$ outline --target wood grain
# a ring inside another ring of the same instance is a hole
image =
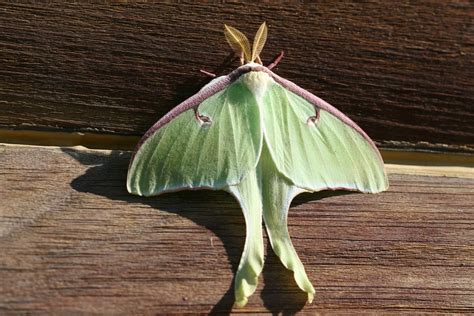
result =
[[[179,3],[132,3],[110,4],[64,3],[51,4],[3,3],[0,9],[0,128],[93,132],[140,136],[159,118],[178,103],[194,93],[208,80],[199,73],[200,68],[219,73],[226,73],[238,64],[232,63],[222,30],[224,22],[233,25],[251,36],[262,21],[268,21],[269,37],[262,57],[267,63],[282,49],[287,54],[276,72],[332,103],[356,121],[377,141],[388,147],[432,148],[447,143],[449,148],[474,148],[474,130],[472,106],[474,102],[474,4],[469,1],[375,1],[360,3],[321,1],[316,4],[260,4],[232,2],[223,4]]]
[[[233,301],[232,280],[243,246],[245,231],[243,219],[237,203],[228,194],[207,191],[174,193],[155,198],[134,197],[125,192],[125,179],[130,152],[9,145],[0,147],[1,176],[0,185],[0,313],[97,314],[227,313],[231,311]],[[258,290],[245,309],[233,311],[252,313],[267,312],[293,314],[299,311],[307,313],[393,313],[474,313],[474,178],[434,177],[392,173],[390,191],[376,195],[322,193],[300,196],[293,203],[290,211],[289,228],[296,248],[317,291],[313,305],[305,305],[305,294],[297,289],[290,273],[284,268],[269,250]]]

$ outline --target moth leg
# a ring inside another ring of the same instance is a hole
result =
[[[256,62],[261,65],[263,65],[262,61],[260,57],[261,56],[257,56],[256,58]]]
[[[240,54],[240,59],[241,65],[244,65],[245,63],[244,53],[243,50]]]
[[[267,68],[271,70],[273,68],[278,65],[281,60],[284,56],[284,51],[281,51],[279,55],[277,55],[274,59],[267,67]]]
[[[314,108],[315,110],[315,114],[314,116],[310,116],[307,120],[307,125],[308,125],[312,126],[317,124],[319,122],[320,116],[320,109],[315,106]]]
[[[212,73],[202,69],[200,69],[200,72],[212,78],[218,77],[215,75],[217,74]]]

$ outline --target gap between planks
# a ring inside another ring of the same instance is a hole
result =
[[[388,150],[381,150],[385,163],[385,167],[388,174],[397,174],[420,175],[446,177],[456,177],[461,178],[474,179],[474,156],[470,155],[465,155],[441,153],[419,152],[398,151]],[[82,146],[47,146],[53,148],[69,147],[78,150],[86,152],[88,151],[101,152],[105,154],[110,153],[113,149],[92,149]],[[1,146],[32,147],[47,147],[44,146],[20,144],[0,143],[0,153],[1,151]]]
[[[27,130],[13,130],[0,128],[0,143],[67,147],[78,146],[82,146],[93,149],[106,149],[133,150],[135,146],[141,138],[140,136],[111,134],[88,132],[73,132],[51,131]],[[403,164],[424,161],[439,162],[443,164],[449,163],[453,165],[465,165],[474,166],[473,151],[469,145],[455,145],[438,143],[420,142],[415,143],[411,142],[387,141],[377,144],[381,151],[385,159],[404,161]],[[436,154],[441,153],[446,154],[440,159],[441,155],[419,155],[419,153],[430,154]],[[412,153],[416,153],[415,157]]]

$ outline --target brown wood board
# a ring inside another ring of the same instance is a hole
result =
[[[141,314],[230,312],[233,301],[232,279],[241,255],[245,233],[243,217],[236,201],[226,193],[209,191],[181,192],[148,199],[129,195],[124,188],[130,152],[8,145],[0,147],[1,174],[0,179],[0,313],[109,314]],[[397,313],[474,312],[474,179],[450,177],[412,175],[403,172],[401,166],[396,173],[389,173],[390,191],[375,195],[327,193],[301,195],[295,199],[290,210],[289,229],[296,248],[316,289],[315,302],[305,306],[306,294],[297,289],[291,272],[285,270],[271,250],[267,250],[266,262],[259,286],[246,308],[232,312],[308,313],[323,312]]]
[[[323,1],[316,4],[227,3],[223,4],[181,3],[125,3],[119,4],[57,3],[3,3],[0,12],[0,128],[109,133],[124,135],[141,135],[163,114],[198,90],[208,79],[198,72],[200,68],[220,74],[229,71],[239,64],[230,60],[231,52],[224,38],[223,23],[233,25],[252,37],[261,22],[268,21],[269,37],[262,58],[267,63],[282,49],[287,55],[275,71],[333,104],[352,118],[378,142],[396,148],[445,143],[455,148],[463,145],[473,149],[474,129],[472,107],[474,100],[474,34],[473,30],[474,4],[468,1],[376,2],[356,3]]]

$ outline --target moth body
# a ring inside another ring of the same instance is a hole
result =
[[[257,102],[262,99],[268,87],[270,82],[274,80],[265,72],[263,71],[251,71],[242,75],[239,79],[246,87],[250,90],[257,100]],[[244,66],[253,67],[261,66],[254,63],[250,63]]]

